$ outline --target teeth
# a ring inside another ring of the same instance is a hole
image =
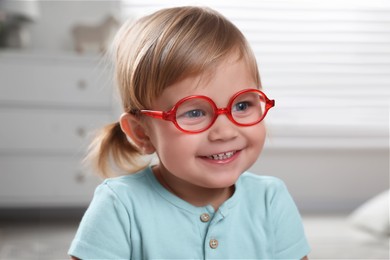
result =
[[[236,152],[237,151],[233,151],[229,152],[223,153],[207,156],[207,158],[214,160],[225,160],[233,156]]]

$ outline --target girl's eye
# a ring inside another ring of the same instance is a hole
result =
[[[250,102],[246,101],[245,102],[241,102],[234,104],[233,109],[231,110],[236,111],[243,111],[247,110],[250,106]]]
[[[185,112],[183,116],[187,118],[198,118],[206,115],[205,111],[203,111],[199,109],[194,109],[196,110],[192,110]]]

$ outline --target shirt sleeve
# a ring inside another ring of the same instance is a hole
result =
[[[275,244],[275,259],[300,259],[309,254],[310,248],[305,235],[301,217],[295,204],[285,185],[282,181],[279,181],[274,195],[271,202],[271,207],[273,214],[273,220]]]
[[[130,259],[131,254],[130,233],[130,219],[125,207],[113,190],[106,184],[106,183],[102,183],[96,190],[92,201],[82,219],[74,239],[71,244],[68,254],[81,259]]]

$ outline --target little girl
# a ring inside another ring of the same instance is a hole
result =
[[[306,259],[309,248],[298,211],[283,182],[273,177],[260,176],[245,172],[257,159],[263,147],[266,131],[263,120],[274,103],[262,91],[255,57],[243,35],[230,21],[211,9],[195,7],[181,7],[161,10],[132,24],[125,24],[118,33],[115,51],[116,78],[125,110],[118,123],[107,126],[95,141],[92,154],[101,173],[108,178],[97,188],[92,201],[82,220],[76,235],[69,250],[72,259]],[[156,153],[160,162],[143,164],[141,158]],[[128,173],[119,177],[118,171]]]

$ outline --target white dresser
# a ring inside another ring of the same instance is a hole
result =
[[[25,207],[85,207],[90,201],[94,190],[100,179],[85,169],[81,163],[94,130],[106,124],[115,120],[117,116],[114,109],[111,73],[99,57],[76,56],[75,54],[40,54],[0,52],[0,208]]]

